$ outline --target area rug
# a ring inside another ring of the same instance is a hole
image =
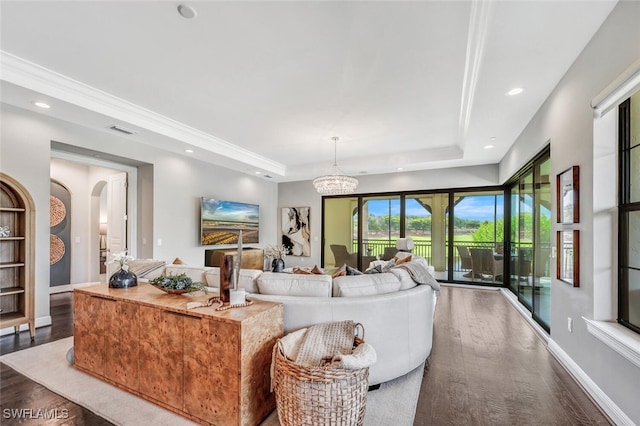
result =
[[[180,416],[81,372],[69,365],[66,360],[66,353],[73,344],[73,336],[64,339],[5,355],[0,358],[0,362],[4,363],[25,376],[69,400],[88,409],[103,418],[117,425],[134,425],[147,424],[172,426],[179,425],[193,425],[194,423]],[[365,425],[370,426],[393,424],[411,426],[413,424],[424,368],[424,364],[407,374],[390,382],[383,383],[379,389],[368,392],[365,420]],[[261,425],[266,426],[275,426],[279,424],[275,410]]]

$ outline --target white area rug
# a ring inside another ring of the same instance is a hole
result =
[[[58,394],[86,408],[113,423],[119,425],[131,425],[150,424],[157,426],[193,425],[194,423],[180,416],[81,372],[69,365],[66,360],[66,353],[73,344],[73,337],[64,339],[5,355],[0,357],[0,361],[22,374]],[[366,426],[386,425],[413,426],[424,364],[408,374],[384,384],[377,390],[368,393],[365,421]],[[264,426],[279,425],[275,411],[263,422]]]

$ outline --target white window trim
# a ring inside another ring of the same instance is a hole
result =
[[[599,118],[621,103],[640,87],[640,59],[638,59],[619,76],[597,95],[591,101],[591,105],[594,110],[595,117]]]
[[[583,317],[589,333],[640,369],[640,335],[613,321],[595,320]],[[591,104],[594,110],[594,117],[596,121],[615,108],[640,88],[640,59],[638,59],[602,91],[592,99]],[[613,279],[617,274],[613,274],[612,279],[607,280],[609,289],[608,294],[599,296],[612,296],[610,299],[606,297],[597,297],[594,293],[594,312],[596,317],[613,318],[617,317],[617,313],[614,312],[617,305],[617,288],[616,283]],[[615,249],[617,249],[617,242],[613,242]],[[617,137],[615,137],[616,148],[617,152]],[[594,140],[594,146],[597,146],[597,140]],[[594,131],[594,139],[598,138]],[[606,280],[607,271],[603,276]],[[617,130],[617,120],[615,126]],[[618,223],[614,222],[616,227]],[[594,155],[594,159],[598,157]]]
[[[640,335],[629,330],[625,327],[614,322],[589,320],[583,316],[588,332],[635,365],[640,369]]]

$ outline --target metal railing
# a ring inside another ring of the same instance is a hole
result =
[[[489,248],[497,251],[497,247],[504,244],[503,242],[491,241],[478,242],[478,241],[453,241],[454,248],[453,253],[453,268],[454,272],[461,272],[466,271],[460,267],[462,262],[460,256],[457,246],[465,246],[470,249],[473,248]],[[396,240],[368,239],[362,239],[362,256],[378,256],[383,257],[386,248],[395,248]],[[432,255],[432,242],[423,240],[414,240],[414,246],[412,253],[425,258],[430,264]],[[532,248],[532,243],[519,243],[517,250],[524,250]],[[352,248],[353,252],[358,252],[358,247],[357,240],[352,240]]]

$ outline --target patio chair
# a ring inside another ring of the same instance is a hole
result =
[[[503,260],[496,259],[492,249],[478,248],[472,248],[470,250],[472,262],[472,280],[475,280],[476,276],[490,275],[494,284],[496,281],[496,276],[503,276]]]
[[[335,266],[339,267],[345,264],[352,267],[357,267],[357,253],[349,253],[345,245],[331,244],[330,248],[334,256],[335,262]]]
[[[461,263],[461,269],[466,270],[471,270],[472,268],[472,259],[471,255],[467,246],[456,246],[457,249],[460,257]],[[465,276],[470,276],[470,274],[465,274]]]

